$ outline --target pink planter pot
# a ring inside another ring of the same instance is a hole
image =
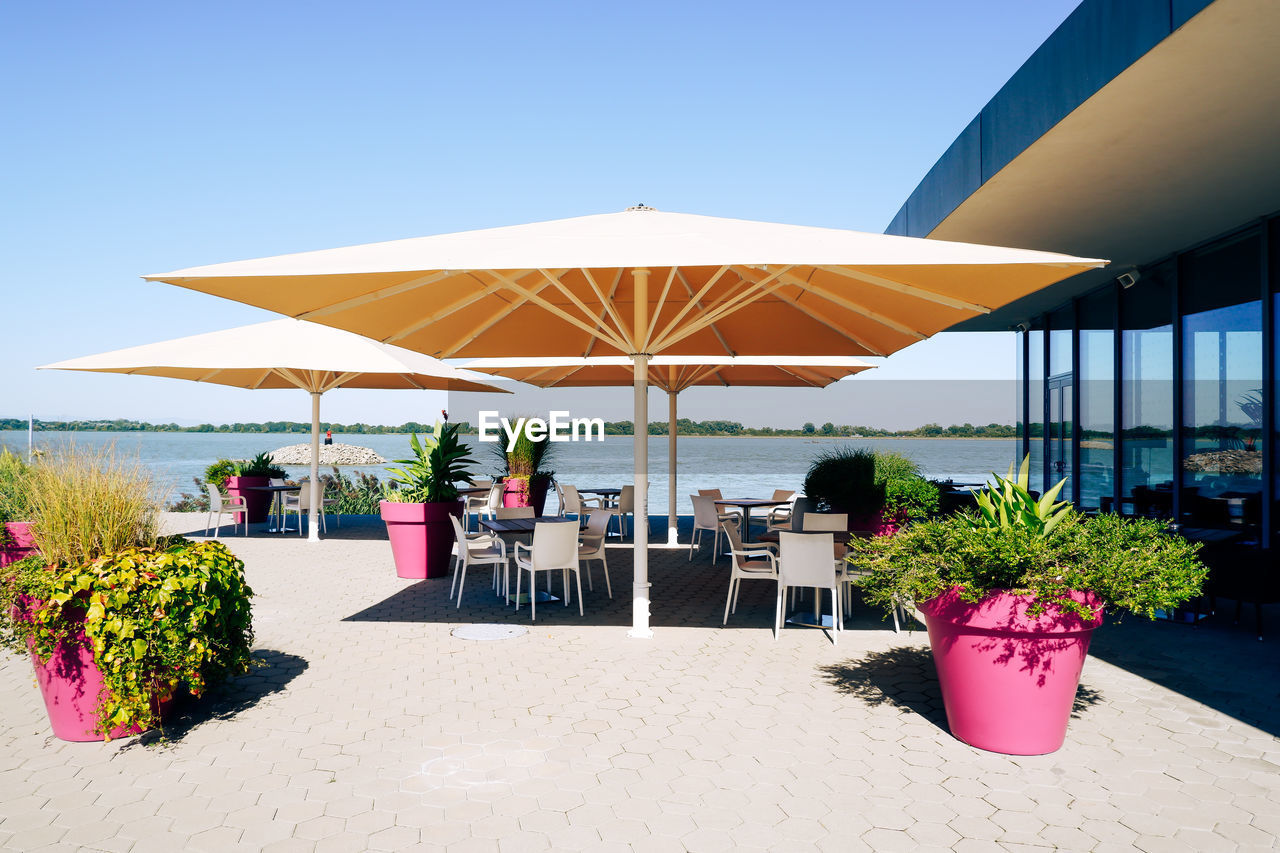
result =
[[[1016,755],[1036,755],[1054,752],[1062,746],[1092,631],[1102,623],[1101,603],[1090,593],[1072,593],[1073,598],[1092,607],[1097,615],[1092,620],[1050,612],[1034,618],[1026,615],[1030,597],[997,591],[976,605],[965,602],[953,591],[916,606],[925,616],[951,734],[970,745],[993,752]]]
[[[521,478],[504,479],[503,502],[503,508],[531,507],[529,491],[529,481]]]
[[[248,487],[255,486],[269,486],[269,477],[242,477],[232,476],[227,478],[225,485],[227,494],[232,497],[244,497],[248,508],[248,523],[261,523],[266,522],[273,499],[273,493]],[[236,513],[236,523],[242,522],[244,513]]]
[[[0,568],[22,559],[36,551],[35,545],[30,532],[31,522],[4,522],[5,531],[4,544],[0,546]]]
[[[386,525],[398,576],[402,578],[421,579],[447,576],[455,536],[449,516],[462,517],[463,501],[427,504],[380,501],[380,514]]]

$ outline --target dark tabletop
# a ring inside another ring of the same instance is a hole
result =
[[[304,485],[289,485],[284,485],[245,486],[240,488],[252,490],[271,492],[298,491],[302,489]]]
[[[605,496],[621,494],[621,489],[613,487],[593,488],[584,488],[580,487],[576,490],[580,493],[585,493],[601,495]]]
[[[540,517],[538,518],[494,519],[480,519],[479,522],[481,526],[495,533],[533,533],[537,523],[557,523],[576,522],[576,520],[556,517]]]
[[[743,507],[777,506],[790,503],[790,500],[755,499],[753,498],[735,498],[731,499],[715,499],[715,505],[721,505]]]

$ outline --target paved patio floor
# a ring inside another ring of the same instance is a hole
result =
[[[708,547],[691,563],[683,551],[651,551],[654,639],[630,640],[630,550],[609,550],[614,599],[607,599],[599,570],[583,616],[556,603],[539,608],[537,623],[499,604],[484,568],[473,573],[460,610],[448,601],[449,581],[400,581],[377,520],[353,518],[320,545],[264,533],[225,539],[244,560],[254,590],[258,669],[218,696],[188,704],[161,743],[151,735],[110,743],[69,744],[52,739],[28,663],[15,656],[0,660],[0,848],[18,850],[191,851],[534,850],[1185,850],[1272,849],[1280,836],[1280,673],[1273,635],[1262,643],[1223,612],[1198,627],[1125,621],[1097,632],[1065,747],[1051,756],[1015,758],[975,750],[949,736],[923,631],[897,633],[864,607],[835,645],[818,629],[788,628],[775,643],[770,632],[773,588],[745,583],[737,615],[721,628],[727,563],[711,564]],[[515,639],[481,642],[450,636],[460,624],[497,622],[531,629]],[[191,528],[192,517],[169,516],[170,524]]]

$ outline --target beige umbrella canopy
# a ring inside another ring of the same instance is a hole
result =
[[[420,353],[379,343],[350,333],[319,325],[288,318],[134,347],[44,365],[40,368],[167,377],[253,389],[299,388],[312,394],[310,538],[318,541],[319,484],[319,406],[321,393],[338,388],[443,390],[509,393],[504,389],[482,382],[490,377],[454,367]]]
[[[691,355],[887,355],[953,325],[1105,262],[1045,252],[661,212],[640,206],[623,212],[205,266],[146,277],[312,320],[439,357],[627,355],[632,358],[636,405],[635,478],[638,518],[647,518],[646,390],[649,358],[659,353]],[[638,523],[636,538],[632,636],[649,637],[647,523]]]
[[[679,393],[694,386],[821,387],[876,366],[859,358],[831,356],[824,357],[771,356],[710,357],[661,355],[650,358],[648,383],[668,393],[668,545],[677,544],[677,398]],[[533,358],[479,359],[466,364],[468,368],[533,384],[543,388],[628,386],[633,384],[633,371],[630,359],[618,356],[582,359]]]

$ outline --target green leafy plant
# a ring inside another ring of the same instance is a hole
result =
[[[1055,502],[1066,482],[1065,478],[1053,486],[1038,500],[1031,495],[1029,489],[1029,468],[1030,458],[1028,454],[1023,460],[1015,481],[1012,462],[1006,478],[993,474],[996,484],[990,484],[975,496],[978,508],[977,515],[962,517],[974,519],[973,523],[982,527],[1021,528],[1040,539],[1048,536],[1057,524],[1072,514],[1071,505],[1068,501]]]
[[[220,490],[225,490],[227,477],[237,476],[237,464],[230,459],[220,458],[206,468],[204,474],[204,482],[214,484]],[[197,479],[197,486],[202,485]]]
[[[248,460],[244,460],[234,463],[234,476],[241,477],[252,477],[283,478],[287,475],[283,468],[277,466],[273,463],[269,452],[263,452]]]
[[[20,456],[5,448],[0,450],[0,522],[30,520],[34,511],[31,504],[30,489],[31,466]]]
[[[875,467],[875,482],[885,488],[884,517],[900,525],[912,521],[920,520],[938,514],[940,499],[937,485],[925,479],[920,473],[918,465],[907,457],[897,453],[877,450],[873,452]]]
[[[210,686],[248,671],[253,637],[250,607],[252,591],[245,581],[243,564],[220,542],[192,543],[176,537],[153,547],[127,547],[80,564],[47,567],[43,557],[31,557],[7,567],[0,579],[0,638],[9,649],[25,652],[29,647],[41,661],[49,661],[61,643],[87,643],[103,676],[105,688],[97,710],[97,731],[105,736],[112,728],[136,725],[146,728],[159,726],[156,701],[182,688],[198,696]]]
[[[1111,610],[1129,612],[1152,618],[1157,609],[1172,609],[1199,593],[1208,571],[1197,557],[1198,545],[1171,534],[1158,521],[1105,514],[1090,518],[1069,510],[1046,533],[1026,525],[987,524],[975,511],[964,511],[951,516],[917,522],[890,536],[851,540],[847,561],[863,575],[856,581],[868,602],[888,609],[902,601],[927,601],[955,587],[963,600],[975,603],[994,592],[1005,590],[1033,597],[1028,612],[1034,615],[1053,607],[1058,612],[1089,616],[1089,607],[1071,597],[1072,591],[1094,592]]]
[[[426,436],[420,441],[416,434],[411,434],[410,443],[415,455],[412,459],[393,460],[406,468],[389,469],[392,481],[386,494],[388,500],[429,503],[458,501],[457,483],[470,481],[472,472],[469,466],[474,463],[470,450],[459,438],[459,424],[437,421],[432,435]]]
[[[31,532],[35,544],[47,563],[58,566],[81,565],[127,548],[152,546],[157,542],[156,517],[159,505],[155,498],[150,471],[135,457],[120,456],[112,445],[92,449],[69,445],[30,466],[27,483],[33,524]]]
[[[498,463],[496,472],[506,479],[522,479],[532,483],[540,480],[549,481],[554,478],[555,472],[546,467],[553,460],[557,447],[550,441],[545,439],[534,441],[521,429],[518,433],[512,450],[508,451],[501,442],[490,445]],[[511,418],[513,422],[519,423],[524,418]]]
[[[877,516],[885,505],[885,486],[876,482],[876,460],[872,451],[860,448],[838,447],[821,452],[812,463],[806,475],[803,488],[805,496],[817,502],[820,511],[848,513],[852,518],[867,518]]]

